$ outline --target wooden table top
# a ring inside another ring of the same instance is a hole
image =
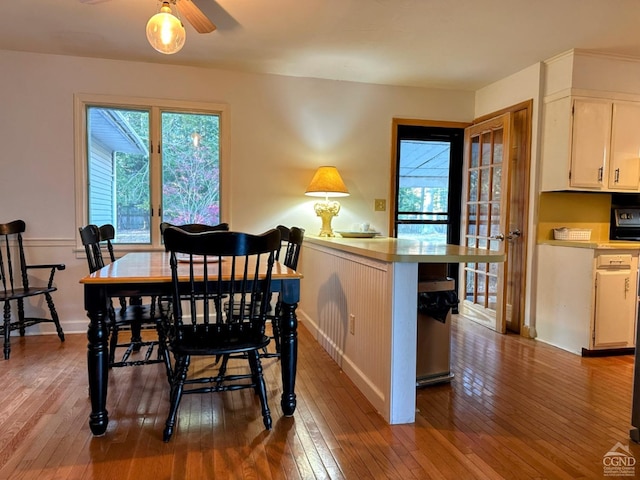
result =
[[[171,282],[171,272],[169,262],[169,253],[162,251],[155,251],[151,252],[134,252],[128,253],[116,261],[89,275],[79,280],[82,284],[137,283],[158,283]],[[272,280],[291,279],[302,279],[303,275],[276,261],[273,268],[272,275]],[[223,269],[223,277],[227,279],[231,277],[230,263],[223,260],[221,264]],[[183,272],[185,282],[189,279],[188,265],[185,261],[179,271],[181,279]],[[218,262],[209,262],[207,266],[210,275],[216,273],[219,266]],[[204,263],[196,265],[195,273],[197,277],[204,267]],[[264,264],[266,270],[266,257]]]

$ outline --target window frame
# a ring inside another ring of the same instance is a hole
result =
[[[76,231],[88,223],[89,213],[87,131],[87,106],[96,106],[110,108],[149,110],[150,124],[150,200],[153,210],[151,218],[151,244],[114,244],[115,250],[120,254],[132,251],[164,250],[158,229],[161,219],[159,215],[162,198],[162,182],[161,149],[161,133],[160,116],[163,111],[186,113],[219,115],[220,221],[230,223],[229,198],[229,146],[230,142],[229,127],[229,108],[228,104],[162,99],[92,94],[74,94],[74,136]],[[78,251],[84,251],[80,238],[76,235],[76,247]]]

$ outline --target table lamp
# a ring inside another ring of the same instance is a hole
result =
[[[321,166],[316,171],[309,185],[306,190],[305,195],[320,197],[324,197],[324,201],[319,201],[313,206],[316,213],[322,220],[322,225],[319,236],[324,237],[334,237],[331,225],[332,218],[337,215],[340,210],[340,205],[338,201],[330,201],[328,197],[341,197],[348,196],[349,193],[336,167],[332,166]]]

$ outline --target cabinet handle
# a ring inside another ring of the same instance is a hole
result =
[[[619,176],[620,170],[618,167],[615,171],[615,177],[614,181],[615,183],[619,183]]]
[[[630,289],[630,278],[628,277],[626,278],[625,279],[625,300],[627,297],[627,295]]]
[[[602,182],[603,180],[603,168],[602,166],[598,168],[598,182]]]

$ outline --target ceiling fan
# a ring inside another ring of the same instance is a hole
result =
[[[164,54],[173,54],[181,50],[185,42],[186,36],[186,32],[183,24],[179,16],[184,17],[194,28],[199,33],[210,33],[217,28],[202,11],[190,0],[161,0],[161,6],[159,12],[151,17],[148,21],[146,27],[146,36],[151,46],[157,51]],[[175,13],[172,7],[177,11]]]
[[[181,16],[185,18],[194,28],[199,33],[209,33],[213,31],[217,28],[211,21],[196,5],[192,0],[171,0],[163,3],[171,3],[175,5]]]
[[[162,4],[172,5],[175,6],[181,16],[185,18],[194,28],[199,33],[209,33],[213,31],[217,28],[212,22],[192,0],[162,0]],[[80,3],[89,4],[96,4],[105,2],[110,0],[79,0]],[[215,0],[209,0],[211,2],[216,4]],[[217,9],[221,9],[219,5]]]
[[[157,0],[160,7],[159,12],[150,19],[147,28],[147,36],[153,48],[162,53],[170,54],[179,51],[184,44],[185,36],[184,27],[180,18],[184,18],[200,34],[213,32],[218,27],[209,19],[214,17],[221,22],[223,29],[228,30],[234,28],[239,24],[214,0]],[[105,2],[110,0],[79,0],[82,4],[95,4]],[[176,9],[178,15],[173,14]],[[195,4],[200,3],[201,7]],[[150,26],[153,21],[154,25]]]

